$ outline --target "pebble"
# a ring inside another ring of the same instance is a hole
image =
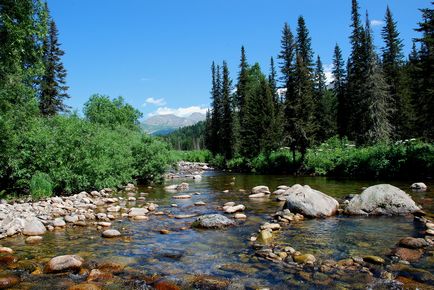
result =
[[[199,202],[195,202],[194,205],[197,206],[205,206],[206,204],[206,203],[202,201],[197,201]]]
[[[160,234],[169,234],[170,232],[170,231],[166,229],[162,229],[161,231],[160,229]]]
[[[7,247],[0,247],[0,253],[2,253],[13,254],[14,252],[11,248]]]
[[[29,244],[33,244],[41,242],[43,239],[43,237],[41,236],[32,236],[27,238],[26,238],[25,242]]]

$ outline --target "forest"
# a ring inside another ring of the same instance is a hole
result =
[[[346,62],[338,43],[333,52],[333,81],[328,87],[320,56],[315,56],[309,31],[303,15],[298,18],[295,35],[287,23],[283,27],[277,65],[273,57],[270,58],[270,74],[266,77],[258,63],[249,64],[245,47],[241,47],[241,55],[236,83],[231,79],[227,63],[212,64],[211,110],[206,114],[205,145],[213,153],[215,165],[235,170],[291,172],[296,173],[333,174],[357,177],[362,173],[370,177],[397,177],[409,174],[432,175],[434,159],[434,113],[433,79],[434,67],[434,14],[432,8],[420,9],[421,20],[415,29],[421,37],[414,39],[411,54],[407,58],[403,52],[403,42],[391,10],[387,8],[381,33],[384,45],[378,52],[375,46],[369,17],[367,11],[364,22],[360,14],[358,0],[353,0],[351,14],[351,53]],[[330,169],[328,164],[332,164],[341,170]]]

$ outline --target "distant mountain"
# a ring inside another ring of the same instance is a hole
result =
[[[187,117],[180,117],[172,114],[160,115],[153,116],[145,120],[142,124],[142,128],[147,132],[154,135],[165,135],[170,133],[179,128],[193,125],[201,121],[205,120],[205,114],[203,114],[196,112]]]

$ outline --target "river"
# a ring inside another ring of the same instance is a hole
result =
[[[191,199],[174,200],[173,194],[165,191],[163,186],[140,188],[140,192],[148,192],[145,202],[155,202],[166,215],[151,215],[149,221],[131,221],[127,219],[120,219],[111,226],[120,231],[124,237],[117,239],[103,239],[95,227],[79,227],[46,233],[43,242],[37,245],[27,245],[22,236],[4,239],[0,244],[14,249],[18,262],[7,267],[3,266],[3,271],[15,273],[27,263],[32,269],[42,267],[50,257],[67,254],[78,254],[89,263],[107,261],[122,263],[128,267],[120,277],[126,279],[138,279],[134,273],[144,273],[149,277],[155,275],[181,285],[196,275],[205,275],[231,281],[232,289],[258,289],[262,288],[279,289],[364,289],[367,283],[358,276],[333,279],[324,284],[317,280],[325,280],[323,276],[302,275],[279,265],[255,256],[249,239],[263,223],[270,220],[270,215],[281,209],[283,204],[272,197],[265,199],[248,199],[248,191],[256,185],[267,185],[273,190],[279,185],[306,184],[338,199],[348,195],[360,193],[363,187],[381,183],[377,181],[338,180],[320,177],[300,177],[276,175],[251,175],[216,172],[209,171],[199,181],[189,180],[189,190],[184,193],[193,195]],[[374,255],[385,257],[400,238],[409,236],[420,237],[422,229],[413,222],[413,217],[354,217],[339,216],[331,218],[306,220],[288,225],[275,236],[276,242],[288,244],[298,250],[315,255],[320,260],[339,260],[354,256]],[[225,230],[199,230],[189,227],[196,217],[178,219],[173,216],[189,214],[223,213],[219,208],[228,201],[245,204],[247,219]],[[15,289],[65,289],[83,280],[83,275],[32,275],[20,270],[22,281]],[[430,183],[428,192],[411,192],[409,188],[410,182],[388,182],[410,193],[416,202],[423,205],[425,211],[433,213],[434,192]],[[129,286],[114,277],[98,284],[104,289],[143,289],[136,284]],[[413,266],[434,274],[432,252]],[[137,201],[124,206],[140,206],[142,201]],[[206,202],[205,206],[194,206],[197,201]],[[169,234],[160,234],[161,229],[169,230]],[[165,184],[179,183],[181,180],[172,180]],[[177,208],[170,205],[177,204]]]

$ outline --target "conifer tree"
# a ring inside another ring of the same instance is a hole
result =
[[[319,126],[316,127],[315,136],[316,140],[320,142],[325,140],[330,134],[330,116],[326,115],[326,107],[327,103],[326,102],[326,90],[327,92],[326,83],[326,78],[324,70],[320,56],[318,56],[317,59],[314,74],[314,94],[313,94],[315,106],[316,109],[314,113],[314,117]]]
[[[45,72],[42,77],[41,86],[41,91],[39,105],[41,113],[46,116],[52,116],[59,112],[63,112],[67,111],[67,107],[64,103],[64,100],[70,96],[67,93],[68,88],[65,79],[67,74],[60,57],[64,56],[64,52],[60,47],[58,40],[58,31],[55,22],[51,19],[49,26],[49,32],[47,37],[44,41],[44,54],[43,58],[45,67]]]
[[[270,73],[268,77],[268,82],[272,96],[273,104],[274,105],[273,112],[274,116],[273,117],[272,136],[270,137],[270,141],[272,144],[271,148],[275,149],[279,148],[282,144],[282,140],[284,132],[284,109],[283,100],[280,99],[277,90],[277,74],[275,66],[273,57],[271,57],[270,62]]]
[[[309,145],[315,141],[315,134],[318,124],[315,118],[316,104],[313,99],[313,63],[312,58],[313,54],[311,46],[311,39],[303,17],[301,15],[298,20],[296,44],[295,84],[295,89],[294,96],[296,105],[295,106],[295,113],[297,120],[297,127],[294,138],[301,153],[303,158]]]
[[[387,7],[385,18],[385,25],[382,30],[382,35],[385,45],[382,49],[382,62],[385,79],[389,87],[390,96],[392,101],[391,106],[394,112],[391,116],[391,122],[395,128],[395,132],[394,137],[401,138],[408,137],[410,130],[411,109],[410,105],[409,92],[404,81],[404,62],[402,50],[403,48],[402,40],[399,38],[399,34],[397,30],[397,25],[393,18],[392,14],[389,7]]]
[[[242,46],[241,49],[241,55],[239,69],[237,88],[235,103],[235,104],[238,109],[239,110],[242,105],[245,98],[246,90],[247,74],[248,64],[247,60],[244,46]]]
[[[365,59],[363,55],[363,41],[365,33],[360,20],[359,8],[357,0],[352,0],[352,25],[351,23],[352,31],[350,38],[351,52],[347,65],[347,81],[346,96],[347,104],[351,104],[346,107],[348,116],[347,125],[345,135],[353,139],[358,135],[362,134],[360,126],[358,126],[359,121],[363,112],[361,108],[363,100],[363,93],[362,86],[364,81],[363,79],[364,65]]]
[[[289,26],[286,22],[282,31],[281,44],[281,50],[278,57],[281,61],[280,68],[282,76],[281,80],[286,90],[284,104],[284,143],[289,145],[293,154],[293,159],[295,162],[296,144],[295,136],[296,126],[296,117],[295,112],[296,108],[295,91],[295,46],[294,37]]]
[[[349,105],[345,93],[345,80],[346,78],[345,65],[340,47],[336,44],[335,46],[333,60],[333,70],[332,68],[333,80],[332,84],[333,86],[333,91],[336,98],[337,104],[337,130],[340,137],[345,137],[348,131],[347,128],[349,120]]]
[[[361,117],[359,125],[361,129],[360,133],[356,137],[357,144],[372,144],[380,142],[386,142],[390,140],[393,126],[390,123],[390,115],[392,111],[390,107],[391,102],[387,84],[384,79],[383,72],[377,55],[374,48],[371,29],[368,15],[366,15],[366,24],[363,39],[363,55],[366,59],[362,88],[362,99],[360,103],[361,107]]]
[[[226,62],[224,60],[222,70],[222,85],[221,89],[222,107],[222,113],[221,134],[220,138],[222,143],[221,151],[226,160],[233,158],[234,148],[233,115],[233,102],[231,92],[232,82],[229,75],[229,70]]]
[[[213,61],[211,68],[212,72],[212,88],[211,93],[212,101],[212,105],[211,118],[210,116],[211,123],[210,127],[211,131],[210,136],[210,145],[209,149],[212,153],[217,154],[222,154],[222,148],[221,131],[223,116],[222,111],[221,80],[220,67],[218,64],[217,67]]]
[[[416,122],[416,130],[421,133],[422,136],[428,140],[434,140],[434,90],[433,86],[434,80],[434,10],[431,8],[420,9],[422,13],[422,21],[418,23],[419,27],[415,31],[422,33],[421,37],[416,40],[420,43],[420,48],[417,54],[416,69],[416,75],[420,80],[414,97],[414,102],[416,106],[417,113]]]

